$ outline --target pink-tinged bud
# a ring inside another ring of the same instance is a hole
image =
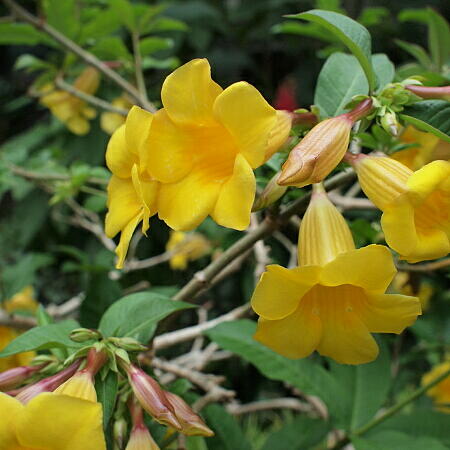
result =
[[[252,212],[260,210],[274,203],[282,197],[285,193],[288,188],[285,186],[281,186],[277,183],[280,173],[276,173],[271,179],[264,189],[262,193],[256,198],[252,208]]]
[[[189,436],[201,436],[210,437],[214,435],[214,433],[204,422],[199,415],[195,413],[192,409],[182,398],[175,394],[167,391],[165,393],[166,397],[172,405],[176,416],[182,427],[181,432],[182,433]]]
[[[0,391],[6,391],[11,389],[23,383],[26,379],[30,377],[35,373],[42,369],[47,364],[42,364],[38,366],[23,366],[14,368],[1,373],[0,374]]]
[[[348,113],[332,118],[323,121],[314,127],[290,153],[288,159],[283,166],[281,174],[278,180],[278,184],[285,186],[290,185],[300,187],[320,182],[333,170],[342,159],[348,147],[352,125],[370,112],[372,108],[372,99],[365,99],[353,110]]]
[[[73,375],[76,371],[80,364],[80,361],[77,361],[70,366],[58,373],[52,376],[45,378],[21,391],[16,397],[20,401],[24,404],[28,403],[31,399],[44,392],[52,392],[63,383]]]
[[[415,85],[406,85],[405,88],[416,95],[424,99],[440,99],[450,101],[450,86],[435,87],[431,87]]]
[[[143,418],[143,412],[141,407],[137,401],[134,399],[128,403],[132,420],[133,426],[128,443],[125,450],[160,450],[159,446],[156,443],[153,439],[144,423]]]
[[[181,426],[176,417],[172,405],[166,397],[164,392],[156,381],[139,368],[133,365],[124,365],[124,367],[127,372],[130,384],[136,397],[143,408],[158,422],[172,427],[180,431]]]

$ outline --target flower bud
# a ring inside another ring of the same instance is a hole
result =
[[[34,384],[27,387],[18,394],[16,398],[24,404],[28,403],[31,399],[44,392],[52,392],[59,386],[73,375],[79,366],[81,361],[77,361],[70,366],[56,374],[52,376],[45,378]]]
[[[278,184],[286,186],[290,185],[301,187],[319,182],[325,178],[336,166],[342,159],[348,147],[352,125],[358,120],[365,116],[372,109],[372,99],[366,99],[359,104],[355,109],[348,113],[332,118],[323,121],[314,127],[290,153],[288,159],[283,166],[281,174],[278,180]]]
[[[135,395],[142,407],[158,422],[172,427],[180,431],[181,426],[176,417],[172,406],[166,397],[164,392],[156,381],[139,368],[133,365],[125,365],[123,364],[128,376],[129,381]]]
[[[116,445],[121,450],[124,446],[125,440],[127,433],[127,427],[128,429],[127,422],[122,417],[114,422],[113,429],[114,440]]]
[[[159,447],[153,439],[144,423],[143,418],[143,412],[141,407],[134,397],[132,400],[128,402],[129,407],[133,425],[132,432],[131,430],[130,438],[125,450],[159,450]]]
[[[132,338],[126,337],[118,338],[116,337],[112,337],[107,340],[116,346],[127,351],[133,352],[144,351],[148,350],[148,347],[140,343],[136,340]]]
[[[214,433],[183,399],[174,393],[166,391],[165,394],[167,398],[173,407],[176,416],[181,425],[181,433],[190,436],[202,436],[209,437],[214,435]]]
[[[419,97],[426,99],[440,99],[450,101],[450,86],[432,87],[423,86],[415,85],[406,85],[405,88]]]
[[[96,330],[93,330],[85,328],[77,328],[79,329],[75,329],[69,334],[70,339],[74,341],[74,342],[81,343],[91,340],[98,340],[101,338],[101,334]]]
[[[7,371],[0,373],[0,391],[6,391],[15,387],[23,383],[24,381],[35,373],[41,370],[45,365],[44,364],[37,366],[28,366],[16,367]]]
[[[381,117],[380,122],[384,130],[388,133],[395,137],[398,136],[399,132],[399,123],[398,125],[396,114],[390,111],[388,111]]]
[[[280,173],[276,173],[271,179],[264,189],[262,193],[256,198],[252,210],[254,212],[263,209],[274,203],[282,197],[287,190],[287,186],[282,186],[277,183]]]

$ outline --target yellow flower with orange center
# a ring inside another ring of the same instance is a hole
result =
[[[442,412],[450,414],[450,375],[427,391],[427,395],[431,397],[435,404],[437,409]],[[425,385],[431,382],[438,377],[442,375],[450,370],[450,359],[432,368],[432,370],[423,376],[422,380],[422,384]]]
[[[83,135],[88,133],[90,129],[89,119],[90,120],[96,117],[96,110],[88,105],[85,101],[65,91],[55,89],[53,85],[48,85],[43,88],[43,94],[39,101],[43,105],[49,108],[52,114],[65,124],[68,129],[75,134],[79,135]],[[100,77],[98,71],[92,67],[88,67],[81,73],[75,81],[73,87],[86,94],[92,95],[97,91],[100,81]]]
[[[316,350],[322,355],[328,356],[340,363],[351,364],[360,364],[372,361],[378,356],[378,346],[370,333],[401,333],[404,328],[412,324],[421,312],[418,298],[385,293],[396,272],[389,250],[384,246],[372,245],[356,250],[352,237],[344,218],[331,203],[322,188],[315,184],[313,197],[301,225],[299,243],[299,268],[287,269],[277,265],[268,266],[256,288],[252,298],[252,307],[260,317],[255,339],[277,352],[289,358],[304,358]]]
[[[206,254],[211,250],[211,244],[204,236],[199,233],[186,233],[179,231],[171,231],[169,240],[166,245],[166,250],[173,252],[173,254],[170,259],[170,267],[175,270],[186,270],[189,261],[193,261],[200,258]]]
[[[111,135],[122,125],[125,123],[126,118],[122,115],[118,113],[109,111],[107,112],[103,112],[100,117],[100,125],[103,131]],[[131,109],[133,105],[128,98],[124,95],[116,98],[110,102],[113,106],[127,110]]]
[[[399,162],[385,156],[373,156],[359,155],[350,160],[356,171],[363,191],[376,206],[383,211],[381,222],[386,241],[390,247],[399,253],[401,257],[411,263],[443,257],[450,252],[450,162],[440,160],[431,162],[420,169],[414,172]]]

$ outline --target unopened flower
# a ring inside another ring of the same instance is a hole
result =
[[[96,110],[88,105],[85,101],[65,91],[55,89],[53,85],[48,85],[43,88],[43,94],[40,99],[40,103],[49,108],[53,115],[63,122],[70,131],[78,135],[83,135],[88,133],[90,128],[89,121],[96,116]],[[92,67],[88,67],[81,73],[75,81],[73,87],[84,93],[91,95],[97,91],[100,80],[99,72]]]
[[[106,155],[106,160],[108,167],[113,174],[108,186],[108,212],[106,216],[105,231],[108,237],[113,237],[120,232],[121,236],[119,244],[115,250],[118,257],[117,268],[122,268],[133,232],[142,220],[142,231],[145,235],[148,229],[150,217],[156,213],[156,197],[158,189],[158,183],[154,181],[141,163],[145,158],[145,153],[149,150],[147,140],[153,115],[135,105],[130,111],[124,124],[115,131],[108,144]]]
[[[58,450],[105,450],[106,446],[103,432],[102,419],[102,408],[100,404],[64,395],[58,395],[51,393],[42,393],[24,405],[17,399],[0,392],[0,409],[1,413],[0,428],[0,450],[25,449]]]
[[[155,442],[146,426],[145,426],[143,418],[143,412],[138,402],[133,399],[129,403],[132,420],[133,425],[128,443],[125,450],[160,450],[159,446]]]
[[[352,237],[344,218],[331,203],[321,187],[315,186],[313,196],[300,228],[299,254],[300,267],[287,269],[277,265],[269,265],[258,284],[252,298],[252,307],[260,317],[255,339],[288,358],[303,358],[316,350],[323,355],[345,364],[361,364],[374,360],[378,353],[378,346],[370,333],[401,333],[404,328],[412,324],[420,313],[420,304],[417,298],[384,293],[396,272],[389,250],[384,246],[372,245],[359,249],[355,249]]]
[[[209,215],[220,225],[240,230],[244,229],[249,225],[251,208],[255,197],[256,184],[253,169],[262,165],[288,136],[288,127],[282,125],[290,122],[290,116],[284,113],[277,113],[254,87],[244,82],[236,82],[224,90],[211,79],[210,68],[207,59],[196,59],[177,69],[167,77],[163,85],[161,95],[164,108],[155,113],[150,131],[146,167],[153,177],[161,183],[158,199],[158,214],[172,229],[184,231],[194,229]]]
[[[122,115],[117,112],[103,112],[100,117],[100,125],[103,131],[111,135],[122,125],[125,123],[126,118]],[[126,95],[121,96],[116,98],[110,103],[115,107],[120,108],[127,110],[131,109],[133,105],[127,97]]]
[[[166,397],[164,392],[157,382],[143,371],[134,365],[124,366],[128,376],[129,381],[134,393],[140,404],[148,414],[149,414],[158,422],[172,427],[180,431],[181,426],[176,417],[172,406]]]
[[[443,257],[450,252],[450,162],[440,160],[431,162],[420,169],[414,172],[402,164],[386,156],[368,156],[363,154],[348,158],[356,170],[361,187],[370,200],[383,212],[381,223],[385,238],[389,246],[400,254],[401,258],[411,263]]]
[[[450,101],[450,86],[446,86],[434,87],[414,85],[406,85],[405,88],[413,93],[419,97],[426,99],[440,99]]]
[[[188,262],[196,260],[207,254],[211,249],[211,244],[201,233],[186,233],[179,231],[171,231],[169,240],[166,245],[166,250],[172,252],[173,254],[170,259],[170,267],[175,270],[184,270],[187,268]]]
[[[271,179],[266,186],[261,194],[256,198],[253,206],[251,211],[257,211],[266,207],[274,203],[278,200],[284,195],[288,188],[287,186],[282,186],[278,184],[280,173],[276,173]]]
[[[301,140],[299,144],[292,149],[287,160],[283,165],[281,174],[277,182],[281,185],[301,187],[322,181],[337,165],[342,159],[348,147],[351,129],[354,123],[369,112],[372,107],[372,102],[369,98],[361,102],[353,111],[322,121],[309,131],[307,135]]]
[[[181,433],[190,436],[204,436],[209,437],[214,435],[214,433],[204,422],[199,415],[195,413],[189,405],[180,397],[172,392],[166,391],[165,394],[167,398],[173,407],[176,416],[181,426]]]
[[[46,365],[42,365],[34,366],[27,366],[15,367],[0,373],[0,391],[6,391],[15,387],[21,384],[30,377],[41,369]]]
[[[450,375],[433,387],[427,391],[427,395],[431,397],[433,400],[437,409],[442,412],[450,414]],[[433,367],[431,371],[424,375],[422,379],[422,384],[424,385],[429,383],[450,370],[450,360],[444,362]]]

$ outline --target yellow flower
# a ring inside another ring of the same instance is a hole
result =
[[[400,254],[401,258],[411,263],[443,257],[449,253],[450,249],[450,162],[440,160],[431,162],[415,172],[391,158],[384,156],[373,156],[359,155],[351,161],[358,175],[359,181],[363,190],[368,197],[383,213],[381,223],[387,244]]]
[[[195,228],[209,215],[220,225],[240,230],[244,229],[249,225],[251,208],[254,200],[256,185],[253,169],[262,165],[288,136],[291,120],[290,114],[274,110],[254,87],[244,82],[236,82],[224,90],[211,79],[209,62],[205,59],[196,59],[180,67],[167,77],[163,85],[161,95],[164,108],[154,114],[149,137],[149,149],[146,155],[145,166],[150,174],[161,183],[158,199],[158,214],[172,229],[185,231]]]
[[[179,231],[171,231],[169,240],[166,245],[166,250],[174,252],[170,259],[170,267],[175,270],[186,270],[189,261],[193,261],[200,258],[209,252],[211,248],[209,241],[204,236],[199,233],[186,233]]]
[[[53,115],[63,122],[72,133],[79,135],[83,135],[88,133],[90,128],[89,121],[97,115],[95,109],[87,105],[87,103],[79,98],[65,91],[59,90],[55,90],[53,85],[46,85],[43,90],[43,95],[40,99],[40,103],[49,108]],[[98,71],[92,67],[88,67],[77,78],[74,83],[74,88],[80,91],[90,95],[94,94],[98,89],[100,78]]]
[[[328,199],[322,188],[315,186],[313,197],[301,225],[299,247],[299,268],[287,269],[277,265],[268,266],[256,288],[252,298],[252,307],[260,317],[255,339],[288,358],[302,358],[311,354],[314,350],[341,363],[360,364],[372,361],[378,356],[378,346],[370,333],[401,333],[404,328],[412,324],[420,313],[420,304],[417,298],[400,295],[384,294],[396,271],[389,250],[384,246],[372,245],[359,249],[355,249],[351,233],[344,219]]]
[[[105,231],[108,237],[113,237],[121,231],[121,238],[116,250],[118,257],[117,268],[122,268],[126,255],[131,237],[138,224],[142,221],[142,230],[145,235],[149,227],[149,218],[156,213],[156,206],[158,183],[153,180],[143,166],[142,161],[148,148],[148,136],[153,115],[134,105],[128,114],[125,124],[119,127],[111,137],[107,147],[106,160],[108,167],[113,174],[108,186],[108,212],[106,216]]]
[[[100,404],[69,396],[50,393],[42,393],[24,405],[16,399],[0,392],[0,409],[2,416],[0,423],[0,450],[29,450],[34,449],[39,450],[102,450],[106,449],[102,426],[102,409]]]
[[[438,410],[445,413],[450,413],[450,375],[442,381],[427,391],[427,395],[432,398]],[[450,370],[450,360],[438,365],[432,368],[432,370],[423,376],[422,381],[422,385],[428,384],[441,375]]]
[[[103,112],[100,117],[100,125],[103,131],[104,131],[108,134],[112,135],[120,126],[124,124],[126,119],[123,115],[117,113],[111,112]],[[133,105],[124,94],[122,96],[115,98],[111,103],[113,106],[127,110],[129,110]]]
[[[12,313],[22,311],[26,311],[33,312],[37,309],[38,305],[34,297],[34,292],[32,286],[28,286],[3,303],[3,307],[7,312]],[[28,365],[35,356],[35,352],[24,352],[4,358],[0,358],[0,372],[2,372],[15,367]],[[0,326],[0,350],[4,349],[7,345],[19,335],[19,331],[7,326]]]
[[[130,438],[126,447],[125,450],[160,450],[160,447],[156,443],[145,426],[138,427],[134,427],[130,435]]]
[[[81,370],[74,375],[61,385],[53,392],[56,394],[65,395],[79,398],[93,402],[97,402],[97,395],[93,381],[93,378],[91,373],[85,370]]]
[[[430,300],[433,294],[433,287],[429,283],[421,281],[420,278],[412,278],[408,272],[398,272],[393,281],[392,286],[394,290],[404,295],[414,296],[418,297],[421,304],[422,311],[425,311],[429,306]]]
[[[292,149],[287,160],[284,164],[280,175],[277,182],[283,186],[292,186],[303,187],[307,185],[320,182],[333,170],[342,159],[348,147],[351,129],[353,124],[368,112],[372,106],[372,100],[363,100],[353,111],[322,121],[309,131],[307,135],[301,140],[299,144]]]

